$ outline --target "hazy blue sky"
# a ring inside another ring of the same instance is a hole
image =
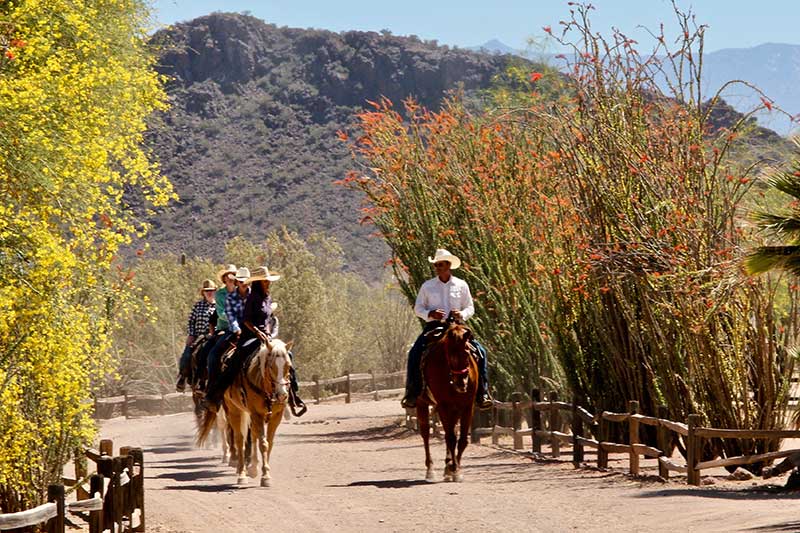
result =
[[[153,0],[158,24],[168,24],[193,18],[215,11],[248,11],[255,16],[280,26],[323,28],[335,31],[388,29],[399,35],[415,34],[424,39],[436,39],[443,44],[466,46],[479,45],[494,37],[515,48],[524,48],[528,37],[543,35],[542,27],[549,25],[555,30],[559,21],[569,16],[567,0],[403,0],[396,2],[383,2],[372,0]],[[800,44],[800,0],[676,0],[682,8],[693,7],[699,22],[710,25],[706,41],[707,51],[729,48],[748,47],[767,42]],[[675,27],[670,1],[664,0],[593,0],[596,9],[593,19],[596,29],[605,32],[613,25],[641,41],[646,36],[635,28],[639,25],[655,28],[664,21],[668,30]]]

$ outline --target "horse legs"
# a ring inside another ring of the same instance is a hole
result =
[[[269,461],[273,447],[275,434],[278,427],[282,420],[285,409],[285,405],[273,405],[272,411],[268,418],[267,427],[267,438],[265,443],[262,437],[261,442],[262,462],[263,460],[261,487],[269,487],[271,484],[271,479]]]
[[[444,476],[444,481],[455,481],[456,471],[456,444],[455,425],[456,419],[453,414],[443,409],[439,411],[439,417],[445,434],[446,454]]]
[[[232,427],[234,436],[234,447],[236,454],[237,464],[236,468],[237,476],[237,484],[246,484],[247,480],[244,474],[245,459],[244,455],[245,451],[245,445],[244,441],[246,433],[245,420],[245,414],[241,411],[237,409],[231,409],[228,414],[231,427]]]
[[[423,440],[425,453],[426,480],[430,481],[434,480],[433,462],[431,457],[429,441],[430,437],[430,424],[428,404],[423,401],[418,400],[416,410],[417,408],[417,418],[420,435],[421,435]]]
[[[255,413],[251,413],[250,434],[251,443],[250,450],[250,459],[247,471],[247,475],[252,478],[258,477],[258,452],[262,445],[264,438],[264,418],[262,415]]]
[[[467,446],[473,415],[473,408],[471,408],[462,413],[459,422],[460,429],[457,447],[457,454],[455,460],[455,464],[454,481],[462,481],[463,477],[461,473],[461,460],[463,453]]]
[[[223,465],[228,461],[228,452],[229,448],[228,443],[228,422],[224,410],[218,410],[216,424],[217,422],[217,431],[220,442],[221,441],[222,453],[222,457],[221,461]]]

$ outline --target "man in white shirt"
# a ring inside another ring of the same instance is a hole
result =
[[[401,402],[404,407],[410,408],[415,407],[417,398],[422,391],[422,378],[420,368],[420,362],[427,343],[426,333],[438,326],[451,314],[457,319],[465,321],[475,314],[474,305],[468,285],[465,281],[452,275],[451,270],[457,269],[461,263],[460,259],[443,249],[437,249],[434,257],[427,258],[433,265],[437,276],[423,283],[418,294],[414,309],[417,316],[426,321],[423,331],[409,351],[405,395]],[[473,340],[474,345],[479,355],[478,368],[480,373],[476,403],[482,408],[490,408],[492,403],[488,390],[487,365],[485,348]]]

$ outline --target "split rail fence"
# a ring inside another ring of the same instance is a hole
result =
[[[48,502],[32,509],[16,513],[0,514],[0,531],[40,526],[48,533],[65,533],[66,512],[81,516],[89,524],[89,533],[116,532],[145,532],[144,493],[144,466],[142,448],[121,447],[118,456],[113,456],[113,441],[101,440],[99,450],[87,448],[75,455],[75,478],[62,477],[62,483],[48,486]],[[87,475],[87,461],[95,462],[97,472]],[[77,501],[66,502],[66,495],[75,490]],[[88,481],[88,490],[84,485]]]
[[[590,448],[596,450],[596,463],[598,468],[608,468],[609,453],[627,454],[630,475],[639,475],[641,457],[657,459],[660,476],[668,480],[670,472],[685,474],[690,485],[699,485],[701,471],[713,468],[744,465],[783,458],[800,453],[800,449],[790,449],[764,453],[701,461],[702,450],[707,439],[751,439],[771,441],[787,438],[800,438],[800,430],[767,430],[723,429],[703,427],[701,415],[690,414],[686,423],[668,420],[666,406],[659,406],[657,416],[647,416],[640,413],[638,401],[628,401],[627,412],[618,413],[606,411],[593,415],[574,399],[572,403],[559,401],[557,393],[549,392],[547,400],[541,400],[539,389],[532,389],[530,400],[523,400],[521,393],[516,393],[510,402],[494,402],[491,412],[478,412],[470,432],[472,443],[480,443],[482,438],[491,437],[493,444],[498,445],[500,436],[512,436],[514,450],[523,450],[523,438],[531,438],[531,453],[542,454],[542,445],[549,445],[552,457],[561,457],[561,445],[571,446],[572,461],[576,468],[585,462],[585,449]],[[668,456],[681,436],[686,444],[686,464],[678,464]],[[654,426],[656,434],[656,447],[641,443],[642,426]],[[611,442],[609,436],[621,432],[611,432],[611,424],[622,424],[626,442]],[[481,421],[490,415],[489,427],[483,427]],[[407,419],[415,418],[413,413],[407,411]],[[527,421],[528,428],[523,428],[523,421]]]

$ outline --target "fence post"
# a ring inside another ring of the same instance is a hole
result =
[[[379,396],[376,375],[374,371],[375,370],[371,370],[370,369],[372,390],[374,391],[374,400],[377,401],[379,400]]]
[[[123,390],[124,401],[122,405],[122,414],[126,420],[129,418],[128,399],[128,395],[127,390]]]
[[[101,439],[99,446],[99,450],[102,455],[109,456],[113,456],[113,441],[110,439]],[[105,477],[110,477],[109,475]]]
[[[584,459],[584,445],[579,442],[578,438],[584,436],[583,427],[583,421],[578,412],[578,395],[573,395],[572,412],[572,423],[573,445],[573,464],[575,468],[578,468]]]
[[[314,396],[315,404],[319,404],[320,402],[320,387],[319,378],[316,374],[311,377],[314,382]]]
[[[143,452],[142,448],[132,448],[130,454],[133,458],[134,464],[138,466],[138,474],[135,479],[134,483],[134,507],[139,509],[139,525],[132,531],[139,532],[145,532],[145,517],[144,494],[144,467]]]
[[[97,472],[104,477],[109,479],[107,489],[104,498],[102,523],[104,527],[108,526],[113,529],[114,519],[114,503],[115,497],[114,493],[115,489],[114,484],[114,469],[112,456],[104,455],[97,460]]]
[[[346,373],[346,398],[345,400],[346,404],[352,403],[351,402],[351,381],[350,372],[349,369]]]
[[[668,458],[669,438],[669,430],[659,423],[657,427],[657,445],[661,453],[661,455]],[[664,405],[659,405],[657,408],[657,414],[658,418],[663,420],[668,418],[668,408]],[[659,476],[665,479],[669,479],[669,470],[659,459],[658,463],[659,467]]]
[[[629,442],[631,447],[629,454],[629,467],[631,475],[639,475],[639,455],[634,448],[634,444],[639,444],[639,421],[633,415],[638,414],[639,410],[639,402],[634,400],[628,400],[628,411],[630,415],[628,419],[629,431]]]
[[[523,440],[522,435],[518,433],[521,429],[521,411],[519,406],[519,402],[521,394],[518,392],[512,393],[512,425],[514,433],[513,434],[513,446],[515,450],[522,449],[523,445]]]
[[[531,392],[532,408],[531,418],[532,420],[532,453],[541,453],[541,437],[535,433],[542,430],[541,412],[536,408],[536,404],[540,402],[540,390],[537,388],[533,388]]]
[[[698,414],[691,414],[688,418],[687,459],[687,480],[688,484],[698,486],[700,485],[700,472],[695,468],[699,460],[699,453],[701,449],[702,438],[695,436],[695,429],[702,423],[702,417]]]
[[[497,407],[493,402],[492,409],[492,444],[496,446],[499,442],[499,436],[497,432],[497,428],[499,424],[499,412]]]
[[[598,468],[604,469],[608,469],[608,451],[602,447],[602,443],[607,440],[608,422],[603,417],[603,411],[600,411],[597,428],[598,432],[597,438],[598,442],[597,463]]]
[[[56,484],[52,485],[49,485],[47,491],[47,498],[48,502],[56,503],[57,509],[57,515],[48,521],[46,527],[47,533],[64,533],[65,529],[65,500],[64,502],[65,491],[64,486],[60,484]]]
[[[553,457],[560,457],[560,440],[551,432],[558,431],[560,424],[560,420],[558,407],[553,404],[558,400],[558,393],[554,391],[549,392],[550,410],[550,427],[551,437],[550,441],[551,445],[551,453]]]
[[[477,430],[481,427],[481,423],[483,411],[476,410],[472,420],[470,431],[470,443],[475,444],[480,444],[480,437]]]
[[[89,533],[102,533],[103,529],[103,511],[101,510],[90,511],[89,528]],[[103,497],[104,483],[104,479],[102,475],[98,474],[93,474],[90,479],[90,497],[94,498],[96,494],[101,498]]]

